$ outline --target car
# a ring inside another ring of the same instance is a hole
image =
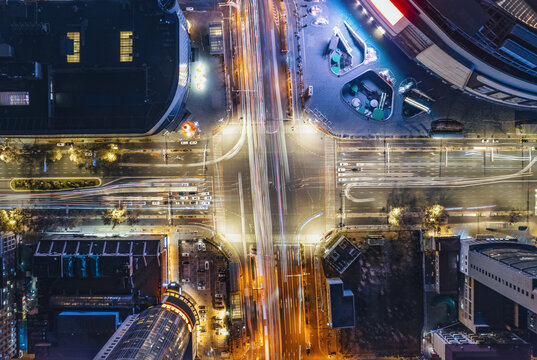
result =
[[[160,202],[158,201],[152,201],[151,204],[154,205],[160,205]]]
[[[344,172],[347,170],[344,168],[338,168],[338,172]]]
[[[204,305],[200,305],[197,307],[201,310],[206,309],[206,306]]]
[[[186,9],[185,7],[186,11],[194,11],[194,8],[192,7],[186,7]]]
[[[345,162],[340,162],[339,165],[342,166],[349,166],[349,163]]]
[[[205,270],[209,270],[209,261],[205,261]]]
[[[205,196],[204,199],[207,200],[212,200],[212,196]]]
[[[209,192],[202,192],[201,195],[204,196],[208,196],[209,194]]]
[[[208,201],[200,201],[199,203],[200,205],[209,206],[210,204],[210,202]]]
[[[180,195],[179,200],[188,200],[188,196],[181,196]]]
[[[183,201],[177,201],[176,200],[175,205],[185,205],[185,202]]]
[[[56,145],[59,147],[64,147],[65,145],[65,143],[57,143]]]
[[[351,171],[356,172],[363,170],[360,168],[352,168]]]
[[[88,157],[89,157],[93,156],[93,152],[85,152],[85,156]]]
[[[200,200],[200,197],[198,196],[192,196],[192,200]]]
[[[206,244],[202,242],[199,242],[198,245],[198,251],[206,251]]]
[[[206,314],[206,310],[200,310],[199,313],[202,314]]]
[[[215,298],[220,299],[222,299],[222,294],[217,293],[216,295],[215,293]]]
[[[185,140],[187,141],[181,141],[181,145],[188,145],[189,143],[189,141]]]
[[[199,142],[195,141],[190,141],[189,144],[191,145],[195,145]]]
[[[310,98],[313,94],[313,86],[311,85],[309,86],[308,87],[308,95]]]

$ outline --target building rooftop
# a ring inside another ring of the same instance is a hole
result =
[[[360,251],[347,239],[342,235],[330,248],[324,255],[324,259],[336,270],[341,274],[361,255]]]
[[[174,290],[164,292],[161,305],[149,308],[137,315],[129,317],[109,340],[93,360],[116,359],[140,359],[144,358],[155,359],[183,359],[186,352],[191,348],[192,332],[197,321],[193,304]]]
[[[490,242],[486,244],[478,244],[471,248],[472,251],[478,252],[504,264],[505,264],[521,271],[532,277],[537,277],[537,249],[533,246],[512,242]]]
[[[74,255],[95,255],[128,256],[159,256],[161,252],[161,241],[164,236],[158,235],[149,235],[131,236],[122,238],[118,237],[103,238],[99,237],[77,237],[61,235],[53,238],[40,240],[35,251],[35,256],[56,256],[61,255],[65,256]]]
[[[454,330],[441,330],[434,332],[444,344],[465,345],[487,345],[510,344],[526,344],[526,342],[513,333],[505,331],[481,333],[475,334],[461,327]]]
[[[428,0],[439,12],[468,34],[474,34],[485,24],[489,17],[489,16],[481,6],[478,1],[472,0],[452,0],[448,1],[442,0]]]
[[[329,285],[330,303],[330,313],[332,328],[353,328],[355,325],[355,312],[354,295],[351,290],[345,290],[344,285],[342,280],[338,278],[327,279],[327,284]]]
[[[492,332],[472,333],[464,329],[460,326],[456,326],[445,329],[434,331],[432,338],[432,344],[436,352],[440,359],[445,360],[479,359],[498,360],[529,360],[531,351],[530,345],[515,334],[507,331]]]
[[[181,12],[163,11],[156,0],[121,0],[99,1],[77,0],[71,1],[3,2],[0,6],[0,81],[0,134],[48,135],[53,134],[143,134],[155,129],[177,100],[176,93],[186,87],[186,77],[181,85],[180,67],[185,56],[181,41],[186,35]]]

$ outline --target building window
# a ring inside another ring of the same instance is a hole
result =
[[[13,91],[11,92],[0,92],[0,106],[22,106],[29,105],[30,100],[29,99],[29,92],[21,92]]]
[[[121,31],[120,34],[120,62],[132,62],[133,60],[133,37],[132,39],[133,32],[131,31]]]
[[[67,34],[67,38],[73,41],[73,54],[69,55],[68,53],[67,57],[67,62],[70,63],[79,63],[80,61],[80,32],[68,32]]]

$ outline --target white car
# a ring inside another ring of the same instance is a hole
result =
[[[154,205],[160,205],[160,202],[158,201],[152,201],[151,204]]]
[[[345,162],[340,162],[339,165],[342,166],[349,166],[349,163]]]
[[[201,194],[202,196],[206,196],[209,195],[209,192],[202,192]]]
[[[338,168],[338,172],[344,172],[347,170],[344,168]]]
[[[210,204],[210,202],[208,201],[200,201],[199,203],[200,205],[209,206]]]
[[[204,200],[212,200],[212,196],[206,196],[205,195]]]
[[[85,155],[86,157],[90,157],[94,155],[93,154],[92,152],[86,152]]]
[[[64,147],[65,145],[65,143],[57,143],[57,146],[60,147]]]
[[[188,196],[181,196],[180,195],[179,200],[188,200]]]
[[[189,141],[181,141],[181,145],[188,145],[189,143]]]
[[[192,200],[200,200],[200,197],[198,196],[192,196]]]
[[[195,141],[190,141],[189,144],[191,145],[195,145],[199,142]]]

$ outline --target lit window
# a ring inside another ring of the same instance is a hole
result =
[[[80,33],[78,32],[68,32],[66,37],[73,41],[73,54],[71,55],[67,55],[67,62],[70,63],[79,63],[80,61]]]
[[[132,62],[133,60],[133,41],[132,37],[133,33],[132,31],[121,31],[120,34],[120,62]]]
[[[22,106],[29,105],[29,92],[0,92],[0,106]],[[2,291],[6,291],[5,287]]]
[[[371,2],[385,19],[393,26],[400,20],[403,18],[403,15],[399,9],[389,0],[371,0]]]

